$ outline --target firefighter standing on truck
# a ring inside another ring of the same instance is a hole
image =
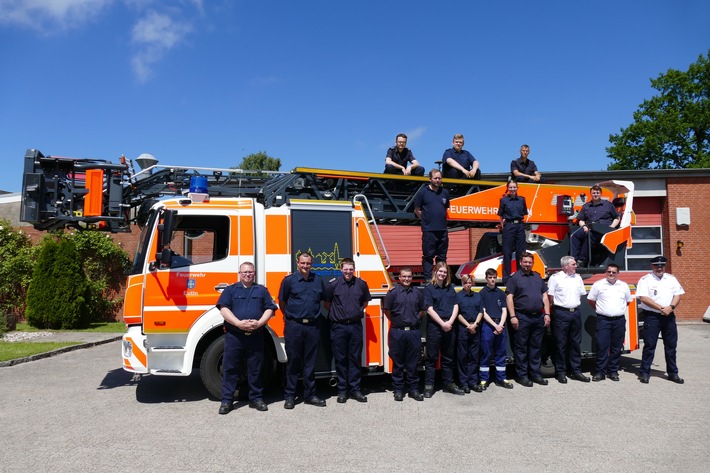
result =
[[[419,190],[414,199],[414,213],[421,220],[422,240],[422,265],[425,284],[432,278],[432,271],[435,256],[437,263],[446,262],[449,240],[446,221],[447,217],[446,213],[450,205],[449,192],[442,187],[442,174],[438,169],[434,169],[429,172],[430,183]]]

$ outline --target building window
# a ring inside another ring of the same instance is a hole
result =
[[[633,247],[626,250],[626,260],[627,270],[648,270],[649,259],[663,254],[662,235],[661,226],[632,226],[631,233],[633,243]]]

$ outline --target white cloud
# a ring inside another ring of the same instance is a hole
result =
[[[405,132],[405,133],[408,137],[408,141],[413,140],[415,140],[423,136],[426,131],[426,127],[418,127],[414,129]]]
[[[178,45],[193,29],[192,23],[179,19],[191,15],[204,16],[203,0],[179,0],[172,2],[156,0],[0,0],[0,25],[13,25],[35,30],[45,35],[81,27],[103,15],[113,3],[120,3],[138,17],[130,33],[131,44],[136,45],[131,62],[134,73],[140,82],[146,82],[152,75],[154,66],[165,57],[167,53]]]
[[[152,75],[152,69],[155,64],[162,59],[167,52],[181,42],[186,35],[192,31],[192,25],[186,22],[177,21],[167,14],[150,11],[134,25],[131,36],[132,42],[138,45],[139,49],[131,61],[134,72],[140,82],[146,82]]]
[[[402,132],[407,136],[407,145],[411,148],[412,144],[419,138],[423,136],[427,129],[426,127],[418,127],[411,130],[406,130]],[[388,142],[382,143],[378,146],[378,149],[387,149],[395,145],[395,140],[396,134],[400,134],[399,130],[397,133],[392,135],[392,139]]]
[[[0,0],[0,24],[17,25],[43,31],[54,29],[68,29],[78,27],[100,15],[115,0]]]

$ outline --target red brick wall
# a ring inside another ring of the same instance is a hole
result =
[[[667,195],[663,207],[663,227],[664,253],[669,260],[668,271],[675,275],[686,292],[676,312],[679,319],[700,321],[710,304],[710,293],[707,289],[707,285],[710,280],[710,266],[706,261],[707,252],[710,247],[710,231],[707,224],[710,219],[710,182],[705,178],[667,178]],[[679,206],[690,208],[690,225],[682,227],[676,224],[676,210]],[[684,245],[682,249],[677,249],[677,241],[682,241]]]
[[[140,228],[134,225],[133,224],[131,233],[108,234],[114,241],[125,250],[132,262],[137,248],[137,244],[140,234]],[[21,226],[20,229],[27,234],[34,243],[39,242],[46,232],[37,230],[30,226]]]
[[[421,226],[410,226],[379,225],[378,228],[386,246],[391,266],[420,266],[422,257],[421,248]],[[447,261],[453,265],[459,265],[471,260],[476,251],[477,237],[471,248],[471,238],[469,233],[478,229],[462,230],[449,233],[449,249],[447,255]],[[382,246],[378,242],[378,247],[382,253]],[[377,239],[377,234],[373,231]]]

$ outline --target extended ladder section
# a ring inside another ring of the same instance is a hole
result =
[[[374,221],[392,224],[413,224],[417,222],[413,212],[414,197],[421,187],[429,182],[427,178],[420,177],[309,168],[296,168],[290,173],[197,167],[153,165],[134,173],[132,161],[122,158],[118,165],[105,160],[44,156],[39,150],[28,149],[25,156],[21,212],[21,220],[32,224],[41,231],[67,227],[90,228],[114,232],[130,232],[130,222],[141,221],[142,208],[149,207],[158,199],[168,196],[189,196],[194,178],[201,178],[206,188],[199,191],[211,196],[253,198],[267,207],[285,205],[292,199],[305,199],[351,201],[357,194],[366,196]],[[502,185],[498,182],[445,179],[446,186],[453,195],[461,196]]]

